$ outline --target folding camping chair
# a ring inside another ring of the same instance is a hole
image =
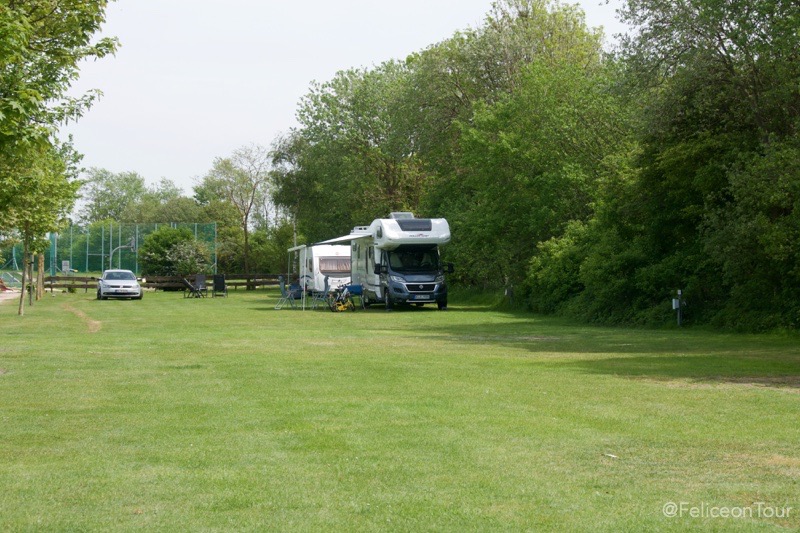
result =
[[[317,305],[321,304],[327,307],[328,303],[328,294],[330,290],[329,281],[329,276],[324,276],[324,287],[322,291],[312,291],[312,303],[311,308],[316,310]]]
[[[204,292],[208,292],[205,286],[205,276],[202,274],[202,286],[198,283],[198,279],[201,275],[197,275],[195,278],[195,282],[193,285],[186,277],[181,277],[182,282],[184,285],[184,298],[201,298],[205,297]]]
[[[208,290],[206,284],[206,279],[207,279],[205,274],[195,274],[195,280],[194,284],[198,291],[201,293],[203,297],[207,296],[207,292]]]
[[[278,302],[275,307],[276,310],[280,309],[288,303],[293,310],[296,306],[294,294],[287,289],[286,282],[283,276],[279,276],[279,281],[281,296]]]
[[[227,297],[227,288],[224,274],[214,274],[213,277],[212,293],[212,297],[218,296],[218,294]]]

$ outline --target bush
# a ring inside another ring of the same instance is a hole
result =
[[[152,233],[145,238],[139,250],[139,259],[143,276],[154,275],[184,275],[198,273],[208,273],[209,265],[207,258],[208,252],[203,244],[195,240],[191,231],[186,228],[178,228],[164,227]]]

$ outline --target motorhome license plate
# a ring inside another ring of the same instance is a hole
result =
[[[430,300],[431,298],[430,296],[424,295],[415,295],[412,297],[416,300]]]

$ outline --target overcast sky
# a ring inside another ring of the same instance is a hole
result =
[[[480,26],[493,1],[489,0],[408,0],[398,1],[364,0],[307,0],[300,2],[261,0],[118,0],[109,5],[103,35],[118,37],[122,45],[116,56],[83,65],[80,80],[73,84],[74,94],[97,88],[105,94],[80,121],[61,131],[73,135],[76,148],[85,155],[83,167],[101,167],[113,172],[136,171],[152,185],[165,176],[190,194],[193,184],[209,170],[215,157],[227,157],[235,148],[254,143],[266,146],[295,124],[296,105],[314,81],[329,81],[340,70],[377,65],[389,59],[400,59],[452,36],[456,31]],[[622,31],[614,12],[619,0],[580,0],[590,26],[604,26],[607,36]]]

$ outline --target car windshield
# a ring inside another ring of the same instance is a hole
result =
[[[439,269],[439,258],[437,249],[430,250],[398,250],[389,253],[389,262],[392,269],[397,272],[414,272],[433,271]]]
[[[134,280],[136,279],[135,275],[131,272],[106,272],[104,278],[104,279],[109,280]]]

